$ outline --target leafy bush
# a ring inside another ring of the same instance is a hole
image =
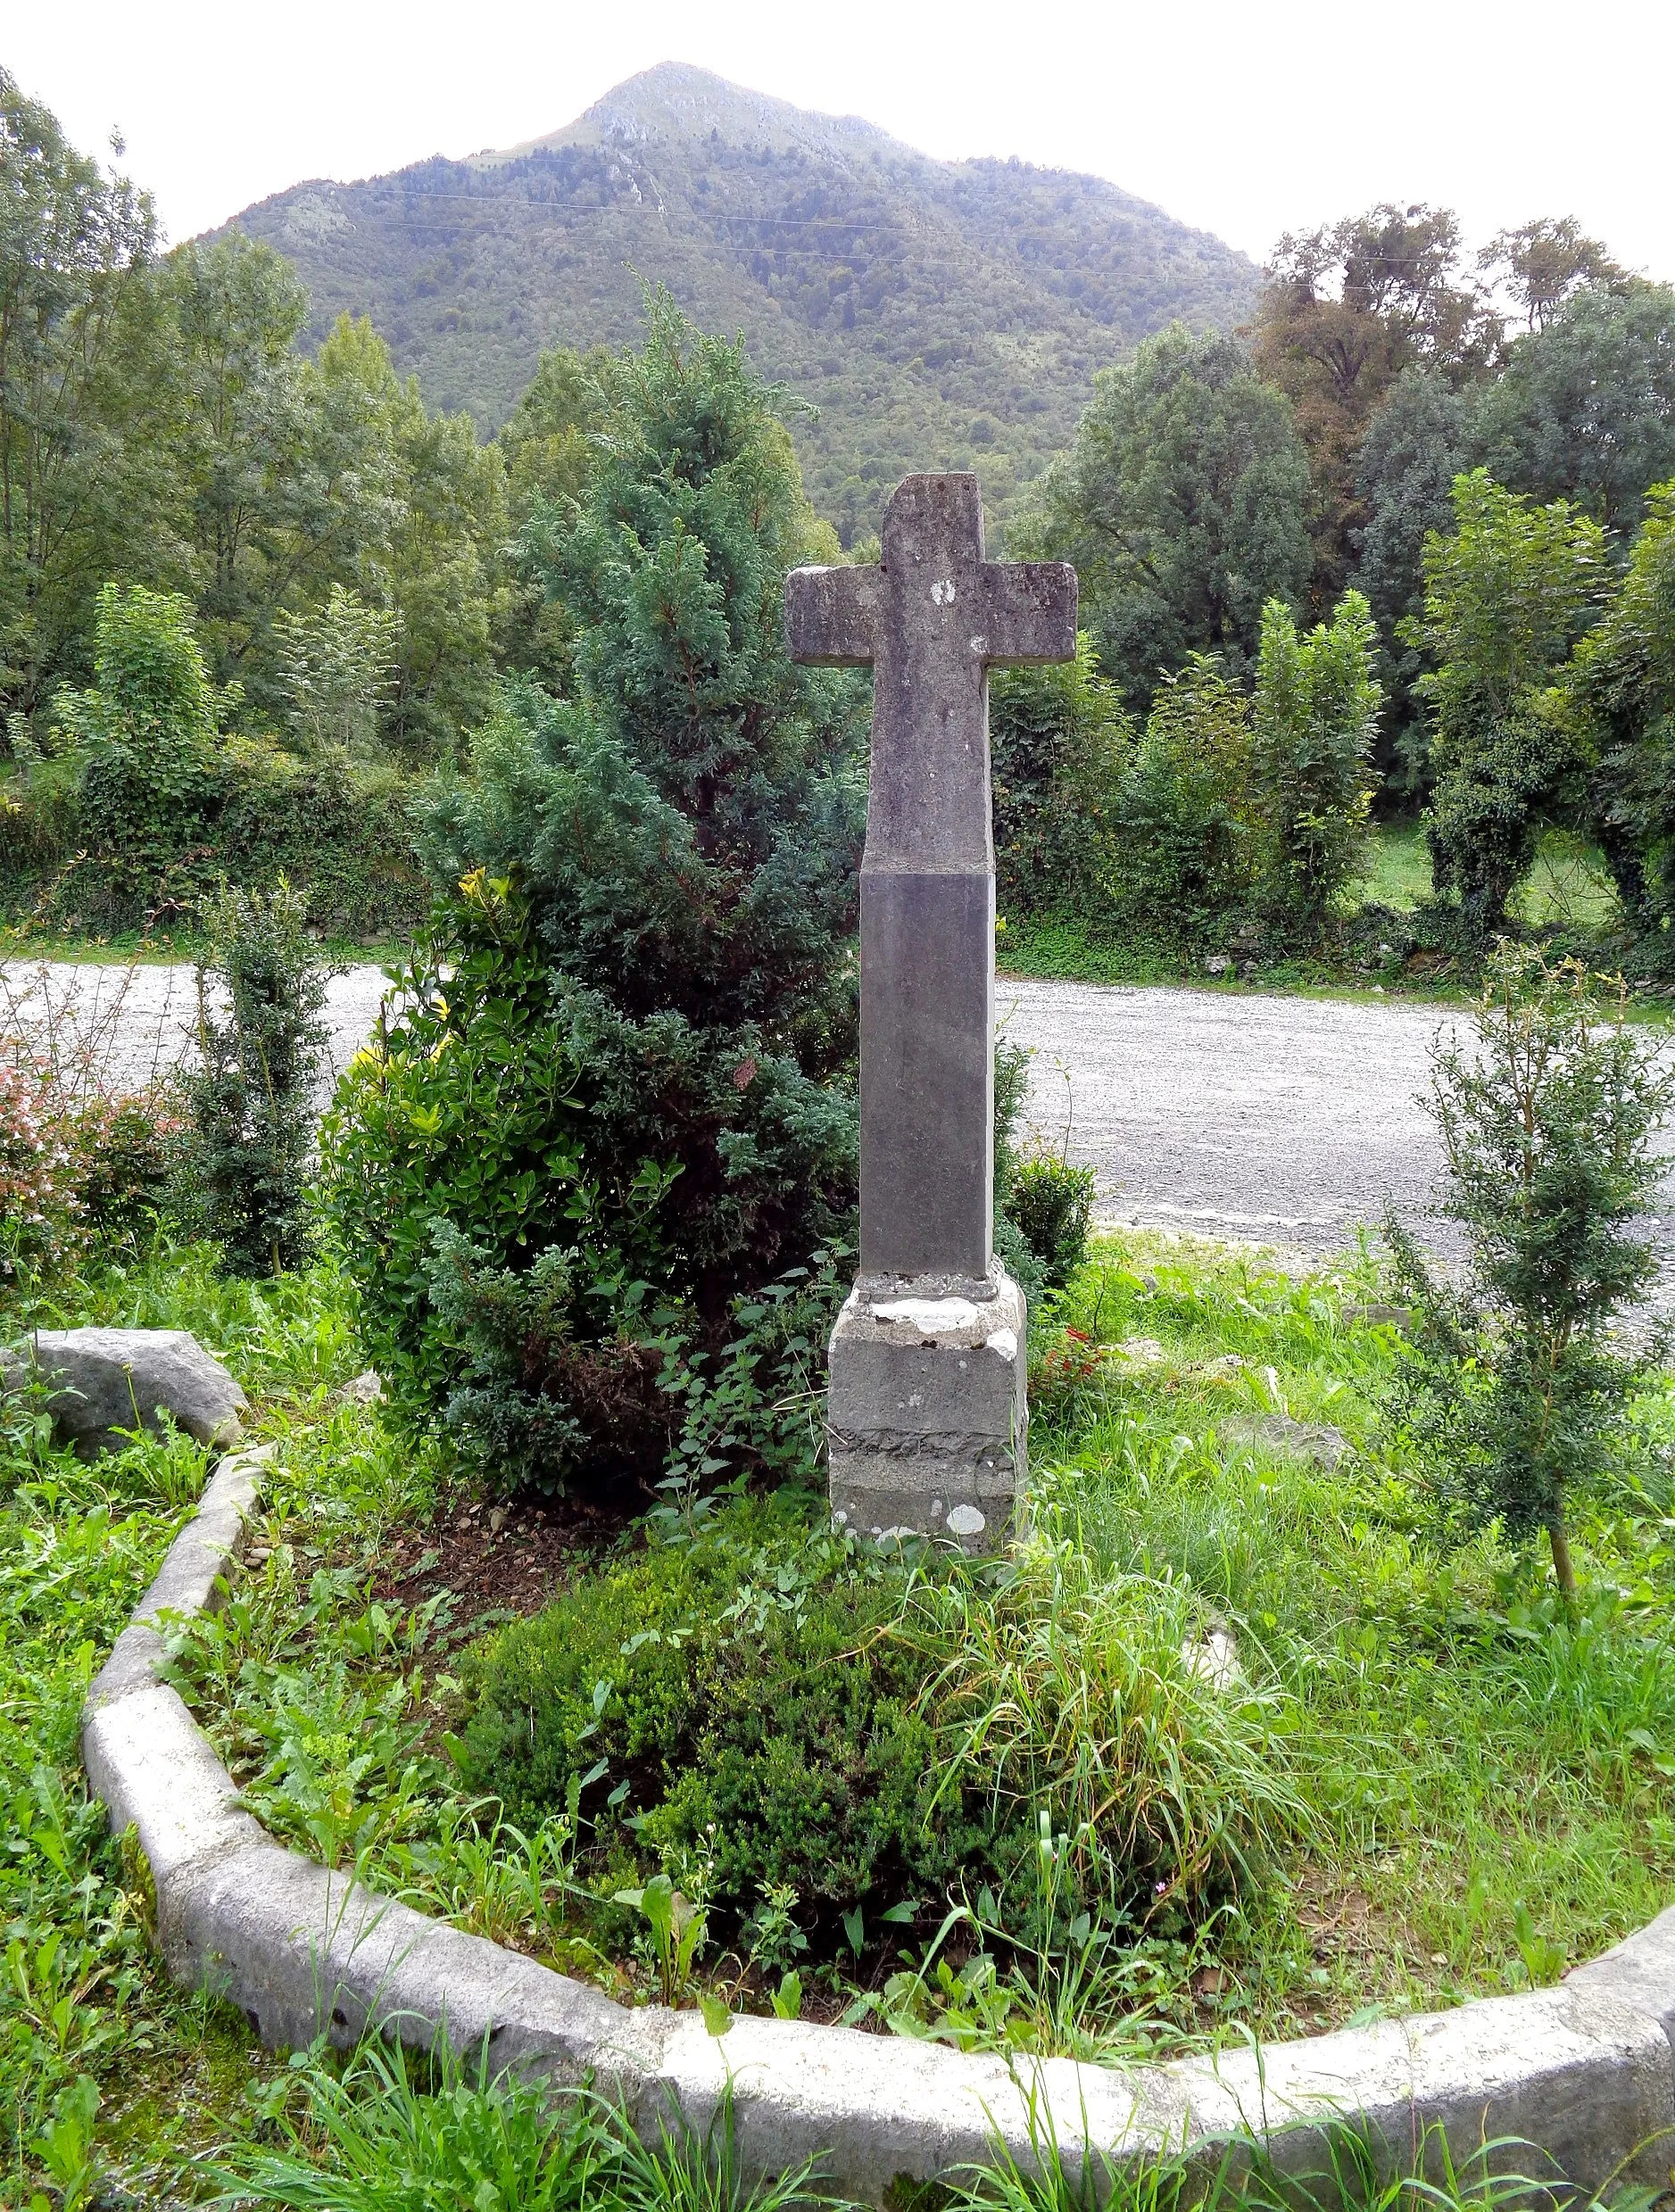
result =
[[[1197,940],[1248,905],[1256,876],[1258,831],[1252,784],[1253,741],[1248,699],[1213,657],[1196,653],[1159,685],[1138,751],[1120,791],[1121,852],[1110,891],[1119,915],[1146,931],[1173,941]]]
[[[303,760],[258,738],[229,739],[223,753],[224,792],[213,828],[212,854],[215,866],[232,882],[247,887],[268,885],[280,875],[307,896],[311,926],[336,935],[362,938],[421,923],[430,906],[430,891],[414,850],[419,785],[391,764],[357,762],[332,755]]]
[[[178,1101],[160,1073],[132,1092],[112,1087],[109,1048],[129,988],[125,979],[109,994],[95,994],[92,1014],[83,1018],[74,984],[66,986],[44,966],[0,974],[0,1294],[41,1294],[71,1276],[91,1252],[141,1247],[169,1213],[180,1124]]]
[[[1003,908],[1034,914],[1091,913],[1103,905],[1112,863],[1116,795],[1134,733],[1112,686],[1099,674],[1090,639],[1083,634],[1074,662],[1037,667],[997,669],[991,679],[991,721],[997,891]]]
[[[901,1611],[902,1575],[832,1531],[815,1533],[785,1508],[734,1507],[684,1545],[662,1544],[585,1578],[539,1617],[502,1629],[466,1666],[477,1709],[462,1736],[468,1784],[493,1793],[520,1826],[534,1826],[580,1784],[582,1812],[593,1819],[595,1862],[607,1868],[641,1852],[664,1861],[686,1893],[745,1919],[772,1887],[789,1887],[801,1899],[803,1928],[833,1949],[843,1913],[859,1905],[875,1914],[953,1879],[962,1866],[994,1870],[992,1844],[956,1801],[932,1827],[925,1818],[934,1761],[934,1730],[917,1705],[923,1661],[889,1630]]]
[[[181,595],[112,584],[103,586],[97,600],[92,690],[61,693],[56,703],[59,741],[83,754],[78,822],[87,850],[74,868],[74,897],[104,925],[126,926],[143,913],[188,912],[213,876],[205,867],[211,824],[223,792],[217,731],[228,700],[211,684],[197,640],[191,606]]]
[[[1331,622],[1301,637],[1290,610],[1277,599],[1265,607],[1254,699],[1254,770],[1265,833],[1265,896],[1279,915],[1311,935],[1317,932],[1336,894],[1354,879],[1366,847],[1372,791],[1368,767],[1382,695],[1372,673],[1378,635],[1366,601],[1357,591],[1346,592]]]
[[[1047,1154],[1038,1154],[1024,1160],[1012,1177],[1006,1198],[1007,1211],[1036,1258],[1048,1289],[1063,1289],[1086,1257],[1095,1186],[1095,1172]]]
[[[326,981],[304,928],[306,901],[282,880],[270,894],[223,888],[205,907],[212,952],[197,971],[201,1065],[184,1078],[183,1093],[190,1125],[186,1172],[206,1232],[220,1244],[228,1266],[237,1274],[276,1275],[303,1259],[312,1240],[306,1172],[314,1129],[314,1101],[328,1031],[319,1017],[326,998]],[[211,978],[228,1000],[226,1019],[211,1009]]]
[[[1385,1227],[1404,1288],[1423,1316],[1414,1358],[1401,1370],[1397,1401],[1435,1455],[1446,1507],[1472,1524],[1498,1519],[1511,1537],[1546,1532],[1561,1594],[1568,1602],[1576,1589],[1564,1515],[1567,1491],[1596,1472],[1649,1363],[1612,1338],[1613,1319],[1642,1297],[1656,1275],[1655,1245],[1630,1230],[1650,1203],[1664,1166],[1650,1142],[1675,1096],[1675,1073],[1661,1066],[1661,1045],[1627,1028],[1621,979],[1608,999],[1577,960],[1549,967],[1537,949],[1502,943],[1491,959],[1474,1018],[1475,1050],[1453,1042],[1435,1053],[1430,1110],[1443,1139],[1450,1181],[1443,1211],[1465,1227],[1473,1249],[1471,1281],[1457,1290],[1436,1280],[1411,1235],[1392,1214]]]
[[[1578,645],[1564,680],[1565,694],[1590,760],[1588,802],[1592,822],[1613,874],[1626,918],[1655,949],[1661,965],[1675,955],[1670,934],[1675,928],[1675,482],[1650,488],[1646,514],[1611,602],[1596,627]]]
[[[141,1248],[173,1211],[172,1191],[185,1127],[177,1097],[160,1086],[142,1094],[98,1098],[77,1113],[72,1123],[78,1200],[87,1231],[106,1247]]]
[[[77,1193],[70,1127],[45,1066],[21,1058],[10,1065],[0,1059],[0,1297],[66,1267],[85,1239],[81,1202]]]
[[[1430,534],[1424,546],[1424,615],[1402,623],[1400,634],[1436,664],[1416,684],[1432,717],[1435,790],[1427,827],[1437,889],[1457,899],[1467,931],[1480,943],[1505,926],[1507,899],[1531,866],[1544,820],[1550,819],[1563,782],[1580,766],[1572,730],[1550,687],[1597,608],[1605,580],[1604,536],[1599,526],[1562,500],[1542,508],[1503,489],[1480,469],[1455,480],[1455,534]]]
[[[1138,1577],[1105,1583],[1057,1546],[1032,1548],[992,1591],[956,1565],[908,1572],[829,1529],[812,1535],[780,1505],[730,1507],[684,1545],[662,1543],[586,1577],[539,1616],[501,1630],[465,1662],[473,1708],[459,1752],[468,1786],[491,1793],[522,1828],[567,1808],[593,1823],[590,1860],[600,1889],[652,1858],[687,1896],[746,1921],[776,1893],[794,1893],[813,1956],[833,1957],[888,1912],[907,1922],[947,1893],[990,1888],[1008,1941],[1061,1940],[1078,1910],[1143,1922],[1166,1897],[1193,1912],[1238,1882],[1257,1882],[1270,1848],[1304,1817],[1275,1755],[1274,1701],[1263,1692],[1231,1696],[1194,1671],[1190,1655],[1200,1612],[1186,1585],[1159,1590]],[[1042,1927],[1034,1858],[1041,1818],[1073,1839],[1052,1929]]]

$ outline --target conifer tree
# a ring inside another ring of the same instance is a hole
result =
[[[865,693],[853,677],[792,667],[783,637],[783,578],[800,559],[839,557],[804,501],[788,437],[737,346],[694,336],[667,297],[657,297],[644,351],[609,369],[596,463],[582,497],[542,518],[551,588],[577,622],[575,696],[557,702],[531,686],[510,690],[477,744],[472,774],[434,807],[426,842],[462,990],[443,987],[449,1048],[472,1053],[474,1007],[497,1038],[496,1097],[518,1133],[485,1189],[482,1119],[413,1166],[361,1141],[378,1115],[376,1073],[344,1104],[334,1137],[339,1205],[373,1330],[432,1397],[452,1390],[457,1419],[502,1440],[553,1432],[551,1400],[568,1395],[581,1428],[627,1448],[624,1389],[656,1429],[657,1404],[631,1378],[647,1373],[642,1313],[712,1355],[734,1327],[735,1299],[802,1263],[848,1218],[855,1193],[856,914],[865,786],[858,762]],[[471,1334],[460,1282],[489,1284],[501,1313],[518,1307],[519,1278],[545,1255],[538,1324],[497,1323],[498,1352],[449,1355]],[[585,1438],[565,1429],[564,1454],[585,1458]],[[508,1101],[549,1098],[534,1120]],[[506,1008],[527,1008],[509,1037]]]

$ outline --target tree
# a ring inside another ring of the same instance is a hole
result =
[[[1417,685],[1431,715],[1436,789],[1427,820],[1437,890],[1456,894],[1468,932],[1481,941],[1504,926],[1506,901],[1533,859],[1539,830],[1579,760],[1568,725],[1551,687],[1601,601],[1606,579],[1605,536],[1598,525],[1562,501],[1540,507],[1497,485],[1481,469],[1459,476],[1453,489],[1455,534],[1431,534],[1424,543],[1424,614],[1400,625],[1405,641],[1430,656],[1435,667]]]
[[[787,567],[831,543],[803,501],[788,440],[738,348],[696,336],[659,294],[644,352],[622,364],[585,500],[554,551],[558,588],[579,622],[576,698],[557,705],[529,686],[510,688],[476,745],[473,778],[437,799],[427,845],[466,990],[438,1056],[417,1059],[397,1038],[341,1105],[336,1203],[372,1336],[395,1369],[478,1439],[518,1435],[551,1481],[591,1456],[639,1468],[667,1448],[669,1398],[644,1387],[651,1310],[684,1346],[714,1356],[736,1324],[736,1301],[808,1260],[850,1215],[856,1177],[854,932],[865,790],[857,766],[861,690],[850,677],[793,668],[784,655],[782,601]],[[471,1124],[414,1164],[409,1118],[381,1120],[386,1086],[416,1084],[413,1104],[455,1080],[493,1035],[495,1093],[521,1131],[502,1165]],[[525,1280],[542,1317],[520,1351],[432,1355],[440,1298],[460,1317],[462,1281],[481,1281],[504,1308]],[[446,1225],[446,1194],[469,1167],[481,1189],[470,1219]],[[564,1079],[536,1128],[508,1094],[544,1096],[560,1065]],[[455,1004],[455,986],[424,978],[427,1003]]]
[[[25,97],[12,77],[0,68],[0,693],[15,711],[34,714],[88,625],[95,588],[112,575],[140,573],[148,582],[158,537],[165,536],[170,472],[167,443],[147,436],[144,416],[161,383],[162,358],[153,268],[156,230],[150,197],[71,148],[46,108]]]
[[[432,760],[451,756],[462,733],[488,712],[493,688],[493,632],[506,520],[503,468],[498,448],[479,445],[469,417],[427,415],[414,379],[399,380],[385,343],[367,320],[344,317],[336,325],[313,365],[310,385],[332,457],[331,478],[366,510],[354,540],[330,564],[314,562],[315,589],[335,576],[353,586],[369,604],[388,608],[400,622],[394,684],[385,718],[391,744],[412,758]]]
[[[1368,602],[1381,636],[1380,679],[1389,700],[1385,744],[1378,758],[1382,782],[1412,800],[1429,794],[1430,769],[1427,735],[1415,685],[1426,665],[1421,649],[1404,642],[1400,625],[1423,611],[1423,546],[1430,533],[1444,531],[1452,520],[1451,487],[1464,461],[1466,400],[1432,370],[1411,366],[1397,377],[1367,430],[1356,457],[1354,489],[1362,518],[1351,534],[1356,559],[1351,580]]]
[[[220,681],[238,677],[257,708],[279,705],[269,661],[269,629],[275,612],[297,587],[321,548],[354,528],[355,501],[326,496],[318,480],[307,372],[294,345],[308,321],[308,298],[287,261],[271,249],[234,233],[205,247],[190,242],[170,255],[163,274],[175,337],[174,371],[181,428],[177,447],[203,631]]]
[[[1276,600],[1266,608],[1254,699],[1254,778],[1266,834],[1265,894],[1278,913],[1308,937],[1317,933],[1335,895],[1355,877],[1366,847],[1372,793],[1368,763],[1383,697],[1373,673],[1377,634],[1364,597],[1350,590],[1340,602],[1331,622],[1301,637],[1289,608]]]
[[[1488,273],[1499,273],[1524,312],[1527,330],[1545,329],[1562,306],[1583,287],[1621,286],[1628,275],[1599,242],[1584,236],[1575,218],[1540,219],[1498,234],[1479,255],[1479,267]]]
[[[1584,287],[1513,345],[1502,377],[1478,399],[1469,440],[1472,455],[1497,480],[1543,502],[1565,498],[1608,528],[1630,528],[1641,519],[1649,486],[1675,476],[1675,288],[1634,279],[1614,288]]]
[[[365,759],[377,750],[378,708],[390,691],[400,627],[398,617],[386,609],[367,607],[356,594],[334,583],[324,606],[298,612],[281,610],[275,622],[281,680],[289,700],[292,725],[307,750]]]
[[[220,1245],[228,1271],[242,1276],[276,1275],[306,1259],[313,1239],[307,1173],[315,1126],[315,1098],[329,1032],[322,1017],[328,974],[316,959],[305,928],[306,899],[281,880],[269,894],[222,888],[203,907],[211,957],[197,966],[199,1066],[184,1079],[189,1125],[188,1176],[206,1233]]]
[[[1626,918],[1657,946],[1664,962],[1674,953],[1675,912],[1675,482],[1654,486],[1625,570],[1598,625],[1579,644],[1564,679],[1564,692],[1590,763],[1590,817],[1616,882]]]
[[[1513,1538],[1541,1529],[1548,1536],[1559,1591],[1569,1603],[1576,1587],[1566,1529],[1566,1494],[1596,1471],[1650,1361],[1624,1352],[1610,1333],[1613,1319],[1645,1296],[1658,1272],[1654,1243],[1632,1230],[1652,1201],[1664,1165],[1650,1140],[1675,1098],[1675,1072],[1659,1067],[1660,1043],[1629,1028],[1621,979],[1606,994],[1577,960],[1549,968],[1536,949],[1502,943],[1492,957],[1473,1021],[1474,1045],[1452,1042],[1434,1054],[1430,1111],[1442,1138],[1449,1176],[1443,1212],[1465,1228],[1472,1248],[1470,1281],[1457,1292],[1438,1283],[1400,1222],[1386,1220],[1399,1274],[1422,1318],[1415,1355],[1404,1375],[1407,1414],[1434,1454],[1445,1502],[1474,1524],[1497,1520]]]
[[[1179,671],[1193,652],[1217,651],[1232,675],[1242,674],[1256,659],[1263,605],[1273,596],[1300,605],[1310,571],[1308,468],[1285,399],[1255,374],[1240,342],[1226,336],[1195,337],[1179,325],[1140,346],[1132,362],[1103,371],[1073,448],[1049,476],[1040,535],[1047,551],[1075,561],[1082,582],[1083,617],[1124,706],[1144,712],[1163,675]]]
[[[583,357],[563,347],[543,351],[534,377],[497,440],[505,461],[513,576],[497,612],[496,643],[503,666],[528,672],[561,691],[569,688],[575,628],[562,598],[553,596],[557,572],[555,550],[571,526],[594,463],[597,435],[606,411],[611,362],[602,352]]]
[[[1364,520],[1355,489],[1356,458],[1369,424],[1403,370],[1424,367],[1453,386],[1482,374],[1496,356],[1501,328],[1488,301],[1464,265],[1458,220],[1450,211],[1383,203],[1357,217],[1281,239],[1265,272],[1255,325],[1254,355],[1256,370],[1292,400],[1318,500],[1314,522],[1317,595],[1324,602],[1335,598],[1350,565],[1355,530]]]
[[[600,351],[583,356],[565,347],[543,350],[535,374],[499,435],[498,443],[506,464],[510,517],[514,527],[520,529],[542,503],[563,511],[584,494],[594,458],[593,437],[604,420],[612,361]]]

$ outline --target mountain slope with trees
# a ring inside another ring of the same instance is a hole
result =
[[[554,136],[511,151],[424,163],[360,184],[303,183],[244,212],[236,225],[285,253],[307,286],[317,343],[345,311],[368,315],[434,409],[469,411],[487,432],[504,423],[547,346],[621,348],[642,338],[645,283],[664,284],[701,329],[744,333],[755,362],[817,414],[793,415],[792,427],[808,494],[847,541],[873,528],[886,493],[907,470],[974,466],[999,515],[1070,439],[1099,369],[1178,318],[1195,328],[1231,328],[1250,310],[1257,272],[1245,257],[1100,179],[991,159],[949,164],[924,156],[861,120],[813,115],[687,66],[667,62],[628,81]]]

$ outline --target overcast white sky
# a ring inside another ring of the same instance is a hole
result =
[[[1670,120],[1675,83],[1673,0],[1055,0],[947,5],[937,0],[282,0],[255,8],[229,0],[12,1],[0,31],[0,60],[89,152],[121,128],[130,173],[153,188],[170,237],[189,236],[303,178],[362,178],[430,155],[510,145],[559,128],[615,83],[662,58],[688,61],[811,108],[861,114],[938,156],[1007,155],[1099,174],[1262,258],[1278,234],[1387,199],[1452,203],[1474,242],[1537,214],[1574,213],[1632,267],[1675,281],[1675,170]]]

